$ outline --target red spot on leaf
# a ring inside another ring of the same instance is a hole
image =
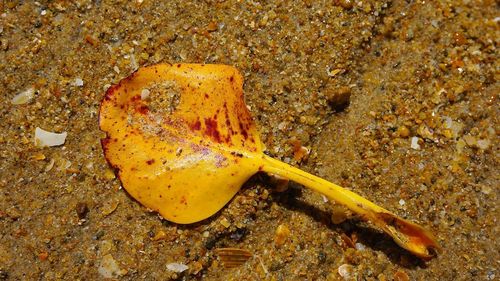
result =
[[[146,105],[141,105],[137,107],[136,106],[136,111],[142,114],[144,114],[148,113],[149,109]]]
[[[182,204],[187,205],[187,200],[185,196],[182,196],[180,202]]]
[[[197,120],[196,122],[190,125],[191,130],[200,130],[201,128],[201,124],[200,120]]]
[[[248,137],[248,133],[244,124],[240,122],[239,121],[239,125],[242,136],[243,134],[244,139],[247,139]]]
[[[110,138],[106,137],[108,138],[102,139],[101,140],[101,145],[105,151],[106,150],[108,149],[108,145],[110,141]]]
[[[205,121],[205,125],[206,129],[205,130],[205,134],[209,136],[217,142],[220,143],[221,141],[221,137],[217,127],[217,123],[216,119],[206,118]]]
[[[105,96],[105,100],[107,101],[111,100],[112,97],[116,91],[120,86],[121,85],[112,85],[111,88],[110,86],[106,92]]]

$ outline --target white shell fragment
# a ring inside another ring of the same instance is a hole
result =
[[[166,265],[167,269],[174,272],[179,273],[181,273],[188,269],[189,267],[181,263],[170,263]]]
[[[360,251],[366,250],[366,246],[364,244],[357,242],[359,243],[355,243],[355,248]]]
[[[477,140],[477,147],[483,150],[489,149],[487,148],[489,147],[491,143],[490,140],[484,139],[486,140]]]
[[[19,105],[28,103],[34,96],[35,90],[34,88],[29,88],[24,91],[18,94],[12,98],[11,103],[15,105]]]
[[[150,90],[146,89],[142,89],[141,94],[141,100],[145,100],[149,98],[150,92]]]
[[[35,132],[35,145],[40,146],[58,146],[64,144],[67,136],[67,132],[59,133],[55,133],[47,131],[44,130],[38,127],[36,127]]]
[[[338,272],[341,277],[345,280],[355,280],[354,267],[351,265],[347,264],[343,264],[338,268]]]
[[[417,137],[412,137],[411,140],[411,148],[416,150],[420,149],[420,147],[419,142],[418,144],[419,138]]]
[[[80,78],[76,78],[74,82],[74,85],[80,87],[82,87],[84,85],[84,81]]]
[[[108,254],[102,257],[101,263],[98,269],[99,274],[103,277],[106,278],[114,278],[116,277],[125,275],[128,271],[124,269],[120,269],[120,268],[116,261],[111,254]]]

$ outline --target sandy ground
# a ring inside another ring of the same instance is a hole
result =
[[[495,280],[499,275],[499,228],[498,86],[498,5],[493,1],[279,1],[271,4],[251,1],[169,1],[162,3],[143,1],[0,1],[0,199],[0,280],[141,280]],[[236,66],[244,75],[246,99],[261,132],[268,154],[353,190],[404,217],[424,225],[435,233],[444,251],[436,258],[424,263],[395,245],[390,238],[353,216],[344,221],[342,208],[292,182],[286,186],[264,175],[254,176],[225,208],[206,221],[186,226],[171,224],[140,205],[123,190],[102,156],[97,118],[100,102],[106,89],[141,66],[160,62],[224,63]],[[254,256],[238,268],[225,268],[215,253],[221,246],[246,249]],[[54,132],[68,132],[64,145],[40,148],[34,144],[35,127]],[[166,265],[175,262],[189,267],[179,274]],[[276,234],[278,227],[291,231],[282,237]],[[18,102],[21,92],[28,100]],[[304,149],[311,152],[303,158]]]

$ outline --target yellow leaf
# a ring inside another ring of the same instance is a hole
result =
[[[108,90],[102,102],[100,112],[100,127],[107,135],[102,144],[106,159],[117,171],[124,188],[135,198],[147,207],[158,212],[167,220],[184,224],[197,222],[209,217],[221,209],[253,174],[263,171],[292,180],[319,192],[345,206],[382,229],[394,238],[397,243],[421,258],[431,258],[439,247],[430,233],[419,226],[401,218],[348,190],[267,156],[263,152],[258,132],[244,101],[241,75],[234,67],[221,65],[179,64],[160,64],[141,68],[136,72]]]

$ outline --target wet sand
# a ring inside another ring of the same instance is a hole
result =
[[[0,129],[0,280],[94,280],[109,277],[121,280],[492,280],[498,278],[499,243],[498,106],[498,7],[494,1],[433,2],[411,1],[284,1],[273,4],[231,1],[172,1],[157,3],[146,1],[63,1],[43,2],[5,1],[0,3]],[[97,115],[105,90],[140,67],[161,62],[223,63],[236,66],[245,77],[245,99],[259,127],[268,154],[355,191],[403,217],[419,223],[435,233],[444,251],[436,258],[424,263],[394,244],[393,240],[319,195],[292,183],[287,184],[260,174],[251,179],[225,208],[208,220],[192,225],[177,225],[161,219],[126,194],[102,155]],[[225,268],[214,251],[225,246],[248,250],[254,256],[237,268]],[[35,127],[56,133],[67,132],[64,145],[40,148],[34,142]],[[179,274],[166,265],[175,262],[189,267]],[[23,104],[13,104],[13,98],[21,92],[30,97]]]

